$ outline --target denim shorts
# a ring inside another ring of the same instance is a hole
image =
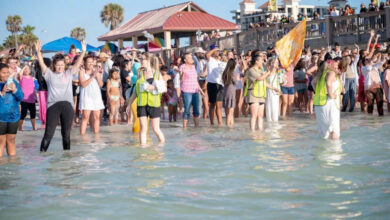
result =
[[[182,92],[183,101],[184,109],[184,113],[183,117],[186,121],[187,120],[190,118],[191,104],[193,108],[193,115],[194,117],[198,117],[200,115],[199,108],[199,95],[196,91],[196,93],[188,93]]]
[[[281,87],[282,94],[294,95],[295,94],[295,90],[294,87]]]

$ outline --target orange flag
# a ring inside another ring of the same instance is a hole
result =
[[[306,19],[304,19],[286,35],[281,39],[277,42],[276,41],[275,49],[279,57],[281,64],[284,69],[288,70],[290,66],[290,64],[295,63],[297,63],[301,56],[303,48],[304,48],[304,44],[306,32]]]

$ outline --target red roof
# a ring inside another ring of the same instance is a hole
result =
[[[117,40],[120,39],[129,38],[133,36],[142,36],[142,32],[146,30],[148,32],[153,34],[167,30],[179,31],[181,30],[185,31],[202,29],[200,30],[237,30],[238,26],[233,23],[209,14],[192,2],[187,2],[179,4],[144,12],[139,14],[121,26],[99,37],[98,40],[103,41]],[[189,7],[191,7],[191,12],[183,11]]]
[[[163,26],[163,30],[180,31],[187,31],[208,30],[215,30],[219,29],[228,30],[237,30],[238,26],[233,23],[213,15],[202,12],[178,12],[171,16],[170,16]]]

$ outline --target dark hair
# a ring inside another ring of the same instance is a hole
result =
[[[0,63],[0,70],[2,70],[4,68],[9,68],[7,64]]]
[[[168,67],[164,65],[160,67],[160,72],[168,72]]]
[[[167,82],[167,85],[171,83],[173,83],[173,79],[169,79]]]
[[[113,62],[113,66],[120,67],[121,67],[123,62],[124,62],[125,58],[121,55],[115,55],[112,60]]]
[[[83,62],[86,63],[88,59],[93,59],[93,56],[88,55],[83,58]]]
[[[338,42],[335,42],[334,46],[340,46]]]
[[[295,70],[300,70],[304,68],[305,67],[304,60],[305,59],[300,59],[295,67]]]
[[[233,83],[233,76],[235,69],[236,65],[236,61],[233,59],[229,59],[227,63],[226,67],[222,75],[222,80],[225,86],[227,86]]]
[[[126,66],[127,66],[130,61],[128,60],[124,60],[121,65],[121,70],[124,70]]]
[[[76,49],[75,45],[73,44],[72,44],[69,50],[69,54],[70,53],[72,49]]]
[[[119,69],[115,68],[112,68],[109,72],[109,79],[111,79],[113,75],[113,73],[118,72],[119,74]]]
[[[55,54],[53,57],[52,66],[53,64],[53,70],[55,70],[54,67],[57,63],[57,62],[62,61],[66,60],[65,59],[64,55],[62,54]],[[72,62],[75,63],[75,62],[76,61]],[[75,58],[74,60],[76,60]]]

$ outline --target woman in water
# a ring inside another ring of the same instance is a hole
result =
[[[73,75],[78,73],[84,57],[86,49],[86,43],[82,42],[82,52],[74,66],[70,70],[65,70],[64,56],[60,54],[55,55],[53,59],[53,70],[49,69],[44,62],[41,50],[41,42],[38,40],[35,45],[37,53],[39,64],[48,87],[47,118],[44,136],[41,143],[40,151],[46,152],[54,135],[56,127],[59,120],[61,123],[61,130],[63,146],[63,150],[70,150],[70,135],[71,127],[74,115],[73,104],[72,81]]]
[[[139,76],[136,83],[137,109],[137,115],[140,121],[140,128],[141,128],[139,137],[141,146],[146,144],[146,140],[148,124],[148,116],[151,121],[152,128],[158,139],[160,143],[165,142],[165,138],[160,128],[161,104],[161,94],[166,92],[166,84],[162,77],[160,73],[159,63],[159,59],[153,55],[151,58],[147,57],[143,62],[143,66],[139,72]]]
[[[80,97],[79,108],[82,112],[82,119],[80,127],[80,134],[83,135],[85,134],[87,125],[91,114],[93,118],[92,123],[93,133],[99,133],[100,123],[100,112],[104,109],[104,105],[101,96],[101,88],[103,85],[102,77],[103,69],[100,63],[100,67],[93,66],[93,58],[88,56],[84,58],[84,65],[85,71],[83,68],[79,74],[79,80],[81,88],[80,91]]]
[[[0,157],[2,157],[5,146],[7,151],[8,156],[13,156],[16,154],[15,145],[15,140],[18,127],[18,123],[20,116],[19,108],[19,104],[23,99],[23,93],[18,83],[14,80],[10,76],[9,68],[7,64],[0,63],[0,127]]]
[[[313,86],[315,89],[315,94],[313,103],[315,107],[315,113],[317,121],[319,135],[323,138],[327,139],[330,138],[334,140],[339,138],[340,134],[340,104],[341,100],[340,98],[343,86],[341,81],[340,74],[338,67],[336,62],[332,60],[328,60],[321,66],[316,76],[313,81]]]
[[[259,130],[263,130],[263,123],[264,107],[266,95],[266,78],[269,76],[270,72],[265,72],[263,67],[266,57],[265,53],[254,53],[251,60],[251,67],[248,72],[244,94],[250,106],[250,112],[251,116],[250,121],[250,129],[255,132],[256,127],[256,123]]]

